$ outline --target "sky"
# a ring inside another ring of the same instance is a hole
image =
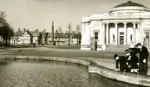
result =
[[[52,21],[54,21],[55,27],[56,30],[59,26],[61,26],[63,31],[65,31],[67,30],[67,26],[70,22],[72,24],[72,28],[74,31],[77,24],[81,24],[82,17],[85,16],[89,16],[92,14],[97,14],[104,13],[108,12],[111,8],[117,5],[129,1],[127,0],[0,0],[0,11],[4,11],[7,16],[6,17],[6,18],[9,23],[14,29],[15,31],[19,28],[23,29],[24,28],[28,29],[32,31],[36,29],[39,29],[40,31],[46,29],[46,31],[50,32],[51,31],[51,27]],[[139,0],[140,3],[150,8],[150,0]],[[138,0],[137,0],[133,0],[131,1],[138,2]]]

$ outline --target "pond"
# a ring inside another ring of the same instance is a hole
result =
[[[85,66],[75,64],[59,62],[41,61],[0,61],[0,87],[139,87],[137,86],[131,85],[115,81],[102,77],[96,74],[89,74],[88,72],[88,68]]]

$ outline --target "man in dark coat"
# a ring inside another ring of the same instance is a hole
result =
[[[119,67],[120,67],[120,71],[122,72],[125,71],[126,65],[126,63],[127,57],[123,56],[119,56],[116,54],[115,53],[114,58],[116,62],[116,68],[118,71]],[[120,66],[119,66],[119,65],[120,65]]]
[[[140,49],[139,54],[139,74],[143,75],[147,75],[148,69],[148,58],[149,54],[148,49],[144,46],[141,45],[141,43],[139,43],[135,45],[135,48],[139,48]]]

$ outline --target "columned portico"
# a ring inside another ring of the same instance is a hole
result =
[[[118,22],[112,23],[111,21],[108,23],[103,23],[102,27],[103,29],[103,33],[104,31],[103,36],[103,44],[108,44],[106,45],[111,44],[115,44],[113,45],[118,44],[123,44],[121,45],[131,44],[136,44],[137,42],[137,38],[136,40],[137,36],[136,33],[139,33],[140,31],[138,27],[136,29],[136,25],[139,26],[138,23],[132,22],[128,21],[130,22]],[[109,27],[110,24],[110,22],[112,24],[114,25],[114,28]],[[131,33],[128,33],[129,32]]]
[[[93,49],[99,50],[103,50],[103,46],[108,45],[133,45],[139,42],[143,44],[144,39],[149,40],[150,38],[150,9],[145,6],[138,3],[132,2],[131,1],[129,2],[123,3],[116,6],[111,9],[108,13],[100,14],[94,14],[90,16],[86,17],[83,18],[82,23],[82,38],[81,49],[84,50],[89,50],[95,48]],[[140,13],[138,12],[143,11]],[[149,42],[150,44],[150,41],[146,41]]]

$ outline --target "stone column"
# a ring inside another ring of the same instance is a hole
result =
[[[107,23],[106,26],[106,43],[108,46],[109,38],[109,34],[108,36],[109,32],[109,23]]]
[[[143,44],[143,32],[141,24],[141,21],[139,24],[139,32],[140,30],[139,35],[140,33],[139,37],[140,35],[140,43]]]
[[[125,37],[124,44],[127,44],[127,22],[122,23],[124,24],[125,33]]]
[[[101,32],[102,36],[102,40],[101,40],[103,45],[104,43],[105,45],[105,25],[106,24],[102,23],[102,31]]]
[[[133,40],[133,44],[136,44],[136,23],[133,22],[133,33],[134,31],[133,36],[134,36]]]
[[[117,31],[116,33],[117,35],[116,34],[117,40],[115,37],[115,43],[118,44],[119,43],[118,40],[119,35],[118,34],[118,27],[118,23],[115,23],[115,28]]]
[[[141,24],[137,23],[137,34],[139,34],[135,36],[137,36],[137,43],[141,42],[140,41],[141,36],[140,31],[140,25]]]
[[[102,46],[101,44],[102,48],[101,46],[102,49],[100,50],[105,51],[106,47],[106,34],[105,23],[102,23],[102,33],[101,31],[102,37]]]
[[[106,32],[106,24],[104,24],[104,42],[106,45],[106,38],[107,40],[106,35],[107,35]]]

